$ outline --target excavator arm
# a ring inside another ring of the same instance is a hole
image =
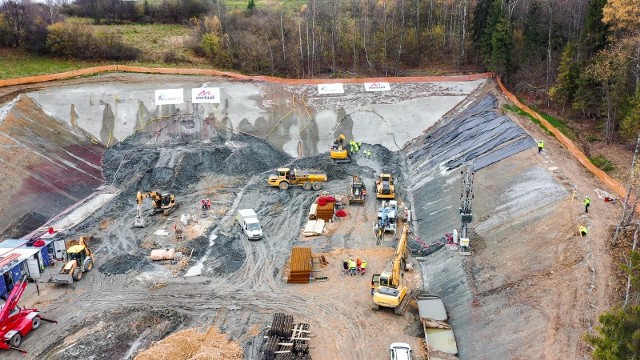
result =
[[[395,252],[394,257],[392,272],[391,284],[393,288],[398,288],[400,284],[401,272],[405,262],[407,242],[408,229],[408,225],[404,223],[402,234]]]

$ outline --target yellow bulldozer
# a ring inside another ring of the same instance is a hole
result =
[[[87,237],[81,237],[77,240],[69,240],[65,242],[66,250],[66,258],[59,273],[53,276],[49,280],[49,282],[59,284],[71,284],[75,281],[79,281],[83,277],[83,273],[92,270],[94,265],[94,258],[93,254],[86,244]]]
[[[337,164],[344,163],[349,163],[350,161],[349,151],[344,143],[346,139],[345,134],[340,134],[338,138],[334,142],[330,149],[330,156]]]

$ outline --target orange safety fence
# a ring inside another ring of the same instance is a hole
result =
[[[0,79],[0,87],[4,87],[16,85],[33,84],[50,81],[68,79],[76,77],[94,75],[111,72],[122,72],[156,74],[185,75],[217,76],[228,77],[239,80],[257,81],[284,84],[312,85],[330,83],[351,83],[384,82],[400,83],[405,82],[433,82],[456,81],[470,81],[494,77],[492,73],[485,73],[465,75],[439,76],[400,77],[370,78],[328,79],[291,79],[267,76],[252,76],[229,72],[210,69],[182,68],[152,68],[136,66],[120,65],[107,65],[74,70],[60,73],[34,76],[9,79]]]
[[[503,84],[499,76],[496,79],[499,86],[504,95],[518,107],[536,119],[560,141],[575,158],[588,170],[624,200],[627,192],[621,183],[611,177],[602,170],[594,165],[580,149],[567,137],[539,114],[520,102],[517,97],[508,91]]]

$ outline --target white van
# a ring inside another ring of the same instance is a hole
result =
[[[396,342],[390,345],[390,360],[412,360],[412,350],[410,344]]]
[[[243,232],[246,234],[249,240],[258,240],[262,239],[263,235],[261,225],[257,217],[257,215],[253,209],[242,209],[237,212],[236,220],[241,227]]]

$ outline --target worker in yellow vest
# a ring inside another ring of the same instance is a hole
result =
[[[351,276],[355,276],[356,274],[357,265],[355,261],[352,259],[350,259],[349,262],[349,266],[350,274]]]
[[[366,269],[367,263],[365,259],[363,259],[361,265],[361,275],[364,275],[366,271]]]
[[[584,200],[584,203],[583,201],[585,208],[585,213],[588,213],[591,200],[590,199],[588,195]]]
[[[580,227],[580,233],[582,237],[585,237],[587,235],[588,231],[587,227],[583,225],[581,226]]]

